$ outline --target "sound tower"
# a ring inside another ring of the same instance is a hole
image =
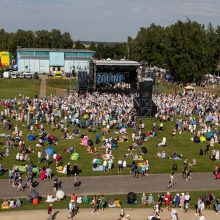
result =
[[[79,94],[83,94],[87,92],[88,88],[88,76],[87,71],[78,71],[78,92]]]
[[[138,116],[141,117],[150,117],[155,116],[155,115],[157,112],[157,108],[155,104],[152,99],[153,83],[153,79],[151,78],[142,78],[138,83],[137,88],[138,94],[135,98],[134,96],[134,107],[136,110]]]

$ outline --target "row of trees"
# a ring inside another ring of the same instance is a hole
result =
[[[206,73],[214,73],[217,69],[220,59],[220,26],[214,28],[211,23],[206,27],[194,21],[188,20],[184,22],[178,21],[174,24],[167,27],[166,28],[152,24],[147,28],[141,28],[135,39],[129,37],[127,43],[130,53],[130,58],[140,61],[145,60],[152,66],[158,66],[167,69],[176,81],[180,81],[185,83],[190,82],[199,82]]]
[[[79,41],[74,42],[68,32],[63,33],[59,30],[53,29],[52,31],[42,30],[36,32],[20,30],[14,33],[9,33],[2,29],[0,31],[0,49],[9,51],[15,54],[16,48],[18,46],[30,48],[30,47],[43,48],[63,48],[88,49],[96,51],[96,57],[99,59],[103,58],[120,59],[125,58],[140,61],[147,61],[149,65],[161,67],[167,69],[176,81],[187,82],[200,81],[205,74],[215,72],[219,63],[220,55],[220,26],[214,28],[211,23],[207,27],[194,21],[189,20],[183,21],[178,21],[174,24],[167,27],[163,27],[153,24],[146,28],[141,28],[134,39],[128,37],[127,43],[115,43],[109,44],[97,43],[93,43],[87,48]]]
[[[73,41],[70,34],[67,32],[61,33],[61,31],[56,29],[54,29],[51,31],[44,30],[40,30],[35,32],[31,31],[17,30],[17,32],[13,33],[6,32],[4,29],[0,29],[0,49],[9,51],[13,54],[16,54],[15,53],[17,46],[20,46],[24,48],[62,48],[66,49],[68,48],[72,48],[73,44]]]

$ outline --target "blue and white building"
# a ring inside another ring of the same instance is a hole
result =
[[[94,51],[87,50],[65,49],[50,49],[30,48],[17,48],[17,63],[19,72],[28,72],[47,73],[45,74],[56,72],[54,71],[59,71],[63,73],[69,73],[81,71],[87,71],[89,74],[89,66],[91,58],[95,55]]]

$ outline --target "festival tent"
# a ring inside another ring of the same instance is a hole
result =
[[[93,141],[92,140],[88,140],[87,142],[88,146],[91,146],[89,147],[93,146]]]
[[[206,138],[209,139],[213,137],[215,135],[211,132],[209,132],[206,134]]]
[[[196,135],[193,139],[194,142],[196,143],[200,143],[200,138],[197,136]]]
[[[56,191],[56,198],[60,200],[64,199],[65,195],[64,191],[63,190],[60,190]]]
[[[126,132],[126,127],[125,129],[124,127],[120,129],[120,133],[123,134],[127,133]]]
[[[37,139],[36,138],[34,135],[31,134],[27,136],[27,138],[29,141],[33,141]]]
[[[147,148],[145,147],[141,147],[141,149],[142,153],[146,154],[147,152]]]
[[[84,114],[86,115],[83,115],[83,119],[88,119],[89,115],[88,117],[88,114]]]
[[[53,147],[50,146],[45,149],[45,153],[51,156],[56,152],[54,151]]]
[[[200,140],[201,142],[205,142],[206,140],[207,139],[203,136],[200,136]]]
[[[80,158],[79,154],[75,152],[76,153],[72,153],[70,159],[72,160],[76,160],[76,162],[79,158],[80,160]]]
[[[88,142],[89,138],[86,136],[84,136],[81,140],[82,145],[87,146],[88,146]]]
[[[187,86],[183,88],[186,90],[195,90],[195,88],[191,86]]]
[[[136,204],[137,202],[137,195],[133,192],[129,192],[127,195],[127,203],[130,204]]]

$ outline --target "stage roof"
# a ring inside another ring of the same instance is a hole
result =
[[[136,66],[136,67],[140,66],[140,63],[136,61],[120,60],[93,60],[93,61],[96,65],[97,66]]]

